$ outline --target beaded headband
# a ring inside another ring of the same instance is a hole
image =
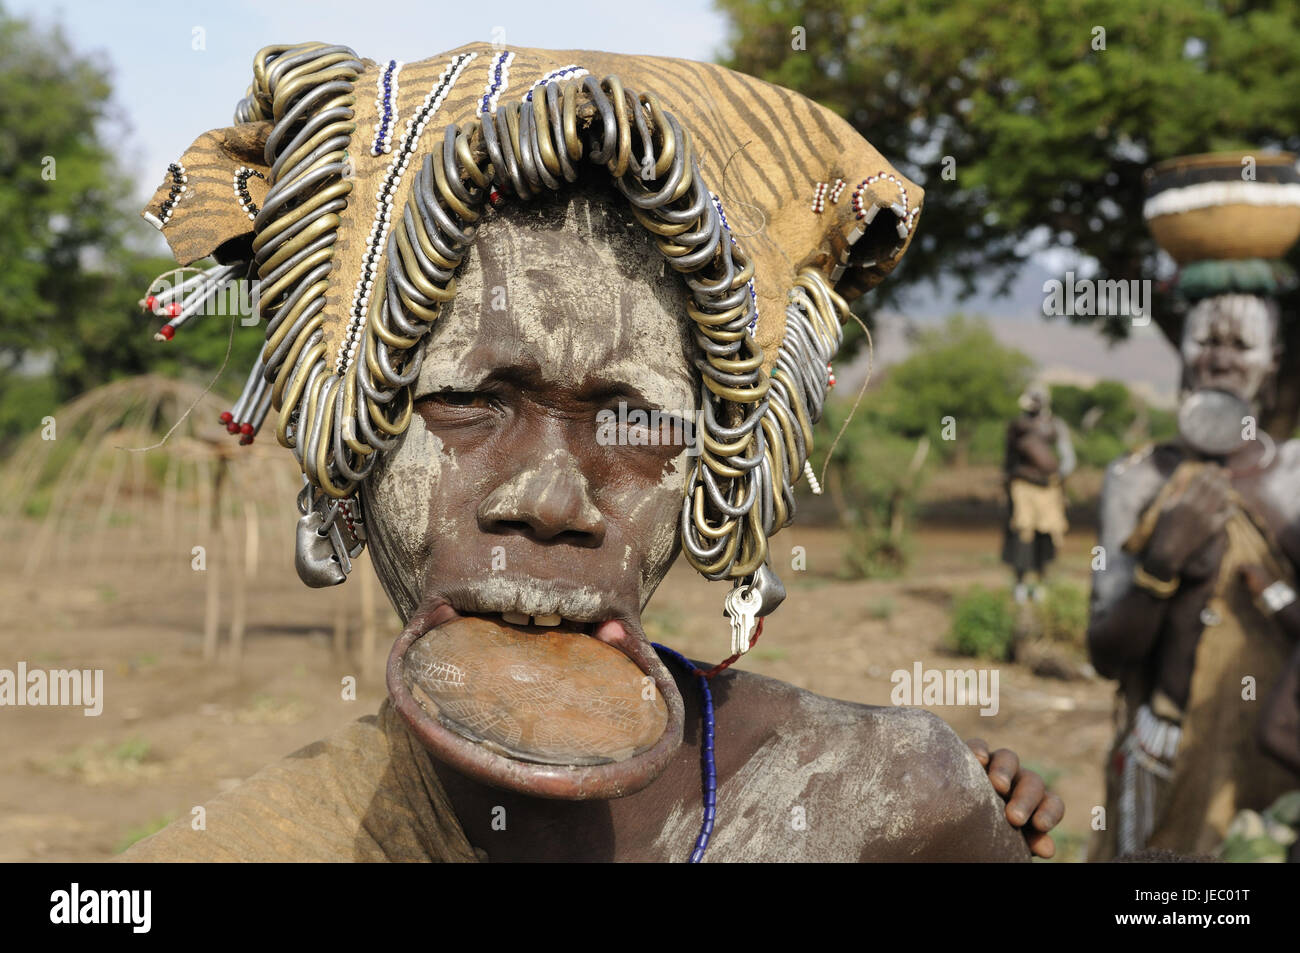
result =
[[[840,118],[798,94],[710,64],[592,52],[557,53],[474,44],[416,64],[363,60],[347,47],[313,43],[263,48],[254,60],[254,82],[236,110],[236,126],[205,133],[171,169],[143,216],[162,231],[181,265],[213,255],[220,264],[145,301],[169,319],[157,335],[167,340],[234,276],[254,278],[267,342],[235,406],[221,419],[250,443],[273,407],[278,411],[276,438],[294,453],[304,474],[297,568],[309,586],[342,583],[366,540],[359,490],[381,453],[395,446],[410,422],[424,335],[456,292],[456,274],[489,202],[529,199],[573,183],[581,166],[604,166],[667,262],[685,278],[701,376],[702,444],[681,510],[681,540],[688,562],[706,577],[747,583],[760,593],[759,617],[773,610],[784,594],[768,563],[768,538],[794,517],[794,484],[805,472],[850,301],[892,272],[911,239],[923,195]],[[853,183],[852,202],[839,200]]]

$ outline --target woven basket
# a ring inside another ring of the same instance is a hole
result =
[[[1148,173],[1146,216],[1156,242],[1181,264],[1214,259],[1280,259],[1300,237],[1300,179],[1293,154],[1256,155],[1245,151],[1181,157],[1161,163]],[[1254,155],[1256,179],[1249,181],[1242,180],[1242,158]]]

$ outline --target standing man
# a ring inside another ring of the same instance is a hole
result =
[[[1008,425],[1004,468],[1010,509],[1002,557],[1015,573],[1015,601],[1024,604],[1031,595],[1041,599],[1042,590],[1025,584],[1026,575],[1033,572],[1040,584],[1068,529],[1062,481],[1075,467],[1075,456],[1067,425],[1051,414],[1048,393],[1042,385],[1033,385],[1018,399],[1022,413]]]

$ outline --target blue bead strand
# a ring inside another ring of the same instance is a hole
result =
[[[701,751],[701,757],[704,785],[704,819],[693,850],[689,858],[689,863],[698,863],[702,860],[714,828],[716,816],[716,767],[714,753],[715,719],[714,707],[708,677],[686,657],[672,649],[657,643],[651,643],[655,649],[676,661],[696,676],[702,695],[703,723],[704,728]]]

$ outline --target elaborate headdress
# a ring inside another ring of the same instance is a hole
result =
[[[393,447],[409,424],[423,337],[456,291],[455,276],[489,202],[529,198],[573,183],[581,166],[604,166],[668,263],[686,279],[702,378],[703,443],[681,510],[681,538],[688,561],[707,578],[750,583],[762,597],[755,615],[766,615],[784,594],[767,564],[768,539],[794,516],[793,485],[804,472],[850,300],[889,275],[911,240],[923,192],[896,172],[848,123],[798,94],[716,66],[664,58],[503,48],[477,43],[416,63],[365,61],[347,47],[310,43],[266,48],[255,57],[253,84],[236,110],[236,125],[204,133],[172,168],[143,215],[162,231],[181,265],[214,256],[219,265],[146,300],[169,319],[158,335],[167,339],[233,276],[253,279],[267,342],[235,406],[222,418],[231,432],[250,442],[273,406],[279,413],[276,438],[298,458],[304,476],[298,557],[299,574],[312,586],[341,582],[366,538],[358,491],[380,454]]]

